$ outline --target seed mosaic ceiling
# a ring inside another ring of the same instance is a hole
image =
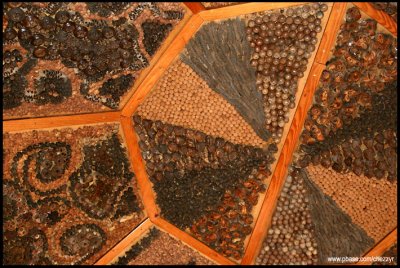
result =
[[[229,19],[205,22],[190,39],[131,117],[139,148],[161,217],[230,260],[240,263],[247,246],[294,114],[307,76],[321,39],[333,3],[314,3],[244,15]],[[397,39],[352,4],[348,4],[335,44],[317,87],[269,230],[255,259],[255,264],[327,264],[327,256],[361,256],[397,226]],[[119,123],[104,123],[95,125],[3,133],[3,223],[4,264],[93,264],[146,218],[132,166],[140,163],[130,163]],[[150,63],[164,41],[185,16],[185,7],[179,3],[80,2],[76,3],[4,3],[3,44],[3,116],[7,119],[117,110],[130,95],[139,75]],[[163,256],[172,250],[176,257],[162,259],[167,263],[175,259],[184,264],[209,264],[207,260],[159,230],[153,228],[114,262],[118,264],[153,263],[150,256]],[[381,2],[377,7],[393,15],[393,6]]]

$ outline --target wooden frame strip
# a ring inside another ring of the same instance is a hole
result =
[[[352,4],[359,8],[362,11],[375,20],[384,27],[395,36],[397,37],[397,24],[393,19],[393,18],[384,12],[376,9],[370,3],[366,2],[352,2]]]
[[[88,114],[84,114],[61,116],[57,116],[41,118],[35,118],[23,119],[11,120],[3,121],[3,132],[9,132],[31,130],[37,129],[54,128],[72,126],[93,124],[111,122],[119,122],[120,118],[120,111],[113,112],[108,112]]]
[[[321,74],[325,67],[324,65],[314,62],[309,75],[298,105],[286,139],[281,152],[269,187],[265,196],[260,213],[258,217],[246,251],[241,263],[242,264],[253,264],[262,246],[263,241],[270,226],[275,210],[280,192],[284,184],[288,167],[291,162],[293,154],[296,148],[299,137],[309,109],[313,100],[313,96],[318,85]]]
[[[397,242],[397,226],[395,229],[384,238],[373,248],[362,257],[377,257],[382,256],[382,254],[386,252],[389,248]],[[356,264],[358,265],[368,265],[372,264],[373,260],[370,260],[366,261],[360,261]]]
[[[132,115],[138,106],[145,98],[158,81],[162,75],[167,69],[168,67],[185,46],[190,39],[196,32],[203,23],[203,19],[198,14],[194,14],[189,20],[174,39],[170,45],[147,75],[143,82],[138,86],[138,88],[123,109],[121,114],[128,117]]]
[[[342,3],[334,3],[332,7],[332,11],[330,14],[325,30],[319,45],[315,59],[316,62],[322,64],[326,64],[327,61],[330,55],[330,52],[334,45],[338,33],[346,12],[347,5],[348,4],[344,2]]]
[[[185,232],[181,230],[165,220],[159,217],[152,219],[153,223],[160,228],[169,234],[180,240],[186,244],[190,246],[209,258],[219,264],[231,265],[235,265],[236,263],[221,255],[204,244]]]
[[[139,193],[141,196],[148,217],[152,220],[158,215],[159,211],[157,206],[155,202],[155,195],[152,189],[152,186],[147,174],[146,169],[143,158],[142,158],[138,143],[138,139],[134,131],[132,118],[126,117],[121,116],[121,123],[126,143],[128,150],[129,157],[136,177],[139,189]]]
[[[199,2],[183,2],[183,4],[187,6],[192,12],[194,14],[196,14],[202,11],[206,10],[204,6]]]
[[[268,10],[275,9],[285,8],[294,6],[307,4],[307,2],[256,2],[252,3],[247,3],[224,7],[213,9],[206,10],[198,14],[206,21],[210,21],[229,18],[247,14],[257,12]]]
[[[139,240],[142,236],[153,224],[150,220],[149,218],[146,219],[130,233],[124,238],[119,242],[110,250],[93,265],[105,265],[109,264],[118,256],[123,252],[125,251],[132,245]]]
[[[186,12],[184,17],[168,35],[166,39],[164,40],[154,56],[150,59],[149,66],[145,68],[141,71],[132,88],[130,88],[128,93],[120,100],[119,110],[123,109],[129,101],[138,87],[143,82],[147,75],[151,70],[152,68],[158,61],[163,54],[168,48],[170,46],[174,39],[186,24],[189,20],[193,14],[191,10],[185,5],[181,4],[185,8]]]

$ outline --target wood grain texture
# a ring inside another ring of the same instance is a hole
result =
[[[292,122],[277,163],[268,189],[262,205],[260,213],[255,224],[255,227],[251,235],[250,240],[241,264],[253,264],[257,255],[261,248],[263,240],[271,224],[272,219],[277,203],[279,195],[284,183],[288,167],[291,162],[293,153],[295,151],[300,134],[307,115],[307,112],[311,105],[313,100],[313,96],[319,82],[319,79],[325,67],[324,65],[314,62],[312,66],[306,83],[295,112]]]
[[[200,2],[183,2],[183,4],[187,6],[191,11],[194,14],[196,14],[206,9],[205,8]]]
[[[142,237],[153,225],[153,224],[148,217],[146,220],[145,220],[136,228],[123,239],[118,243],[109,251],[94,264],[95,265],[104,265],[111,264],[117,257],[121,255],[127,250],[134,244],[142,238]]]
[[[186,11],[184,18],[180,21],[178,25],[168,34],[167,38],[163,41],[161,45],[155,54],[151,59],[149,63],[149,66],[142,70],[139,75],[135,81],[134,86],[130,89],[128,94],[122,98],[120,102],[119,109],[120,110],[124,108],[140,85],[147,76],[153,67],[158,62],[160,58],[169,47],[176,37],[192,16],[193,14],[192,12],[186,5],[182,4]]]
[[[361,11],[365,13],[384,27],[395,36],[397,37],[397,24],[392,18],[392,17],[387,14],[383,11],[378,10],[373,7],[370,3],[366,2],[352,2],[352,4],[359,8]]]
[[[381,256],[392,246],[396,243],[397,243],[397,228],[391,232],[374,247],[363,256],[366,257],[376,257]],[[368,265],[372,264],[372,261],[368,260],[369,261],[361,261],[356,264],[358,265]]]
[[[54,128],[72,126],[86,125],[93,124],[119,121],[120,117],[120,111],[113,112],[108,112],[89,114],[70,115],[64,116],[59,116],[40,118],[36,118],[15,120],[11,120],[3,121],[3,132],[26,131],[26,130],[41,129]]]
[[[158,217],[151,220],[157,226],[169,234],[173,236],[181,241],[187,245],[193,248],[210,259],[214,261],[219,264],[230,265],[236,264],[205,245],[185,232],[179,229],[170,223],[159,217]]]
[[[197,14],[191,16],[189,20],[174,39],[166,51],[162,55],[158,61],[154,66],[149,72],[144,80],[138,85],[138,89],[134,92],[132,96],[121,112],[123,116],[129,117],[133,114],[140,103],[145,99],[147,95],[155,85],[168,67],[185,46],[189,40],[196,32],[203,23],[203,19]]]
[[[155,202],[155,195],[152,189],[152,185],[149,179],[147,174],[146,169],[143,158],[142,158],[138,143],[138,137],[134,131],[132,118],[126,117],[121,116],[121,123],[123,131],[124,136],[128,150],[129,157],[136,177],[139,189],[139,195],[140,195],[145,208],[145,210],[149,218],[151,219],[155,218],[158,214],[159,210]]]
[[[347,3],[334,3],[324,32],[315,58],[316,63],[325,64],[330,56],[330,52],[333,47],[335,43],[336,37],[339,31],[345,15],[347,7]]]
[[[285,8],[300,5],[306,4],[308,2],[254,2],[256,3],[237,4],[239,5],[230,6],[214,9],[206,10],[198,14],[206,21],[209,21],[234,17],[251,13],[263,11],[267,10]]]

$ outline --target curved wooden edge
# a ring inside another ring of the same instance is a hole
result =
[[[148,217],[140,224],[130,233],[124,238],[119,242],[110,250],[95,263],[94,265],[104,265],[111,264],[111,263],[115,258],[119,256],[127,250],[143,236],[153,225],[153,224]]]
[[[204,20],[198,14],[194,14],[196,15],[191,16],[188,22],[184,26],[179,33],[174,39],[170,45],[162,55],[158,61],[148,73],[146,77],[138,87],[123,109],[121,114],[128,117],[132,115],[138,106],[145,98],[158,81],[162,74],[166,71],[168,67],[185,46],[190,39],[197,31],[202,24]]]
[[[317,63],[324,64],[326,63],[330,55],[330,52],[333,47],[335,43],[336,37],[339,31],[346,12],[347,7],[347,3],[334,3],[332,7],[332,12],[331,12],[323,35],[316,55],[315,60]]]
[[[183,4],[187,6],[191,11],[194,14],[196,14],[202,11],[206,10],[204,6],[199,2],[183,2]]]
[[[128,117],[121,116],[121,124],[127,147],[129,156],[135,176],[136,177],[139,189],[139,193],[141,197],[147,214],[150,219],[157,217],[159,212],[157,206],[155,202],[155,196],[153,191],[152,186],[147,174],[145,165],[139,148],[138,141],[136,134],[134,131],[132,118]]]
[[[305,86],[295,113],[288,133],[277,163],[270,185],[268,189],[262,205],[261,211],[258,217],[246,251],[241,263],[242,264],[253,264],[262,246],[263,241],[271,224],[272,218],[274,214],[280,192],[284,184],[288,168],[297,145],[297,142],[307,115],[307,112],[313,101],[313,96],[318,85],[321,74],[325,67],[324,65],[314,62],[312,66]]]
[[[150,59],[149,66],[142,70],[136,80],[133,86],[125,96],[121,99],[119,107],[120,110],[124,108],[129,101],[132,96],[139,86],[147,76],[147,75],[158,61],[163,54],[168,48],[171,44],[175,38],[193,15],[192,11],[185,5],[182,2],[181,6],[182,5],[186,11],[186,13],[184,17],[174,28],[168,35],[166,39],[162,43],[162,44],[153,57]]]
[[[373,7],[370,3],[366,2],[352,2],[352,4],[359,8],[362,11],[375,20],[384,27],[395,36],[397,37],[397,24],[393,19],[393,18],[383,11],[378,10]]]
[[[373,248],[362,257],[367,259],[358,262],[357,265],[369,265],[373,262],[372,258],[381,256],[392,246],[396,243],[397,243],[397,227],[384,238]]]
[[[285,8],[293,6],[302,5],[307,4],[307,2],[256,2],[254,3],[247,3],[224,7],[202,11],[199,15],[205,20],[203,21],[209,21],[234,17],[251,13],[263,11],[273,9]]]
[[[89,114],[70,115],[64,116],[59,116],[40,118],[34,118],[3,121],[3,132],[12,132],[39,129],[54,128],[72,126],[84,125],[101,123],[114,122],[118,122],[120,119],[120,111],[113,112],[108,112]]]
[[[165,220],[159,217],[150,220],[154,223],[154,224],[166,232],[170,235],[181,241],[187,245],[193,248],[199,252],[203,255],[212,260],[218,264],[229,265],[233,265],[237,264],[232,261],[221,255],[204,244],[196,239],[185,232],[181,230]]]

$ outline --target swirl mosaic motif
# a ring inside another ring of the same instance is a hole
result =
[[[3,215],[3,223],[4,264],[92,264],[136,226],[144,217],[142,204],[137,193],[135,178],[126,155],[126,151],[118,134],[119,124],[105,124],[100,126],[48,131],[35,131],[9,134],[3,133],[4,146]]]
[[[4,23],[3,28],[3,63],[4,91],[3,107],[6,116],[14,117],[48,115],[48,110],[35,108],[52,104],[56,105],[57,109],[51,112],[55,114],[100,111],[106,109],[118,109],[121,99],[130,89],[143,68],[147,67],[150,61],[168,35],[184,16],[185,11],[181,3],[152,3],[148,2],[138,3],[116,2],[103,3],[99,2],[77,3],[11,3],[3,4]]]

